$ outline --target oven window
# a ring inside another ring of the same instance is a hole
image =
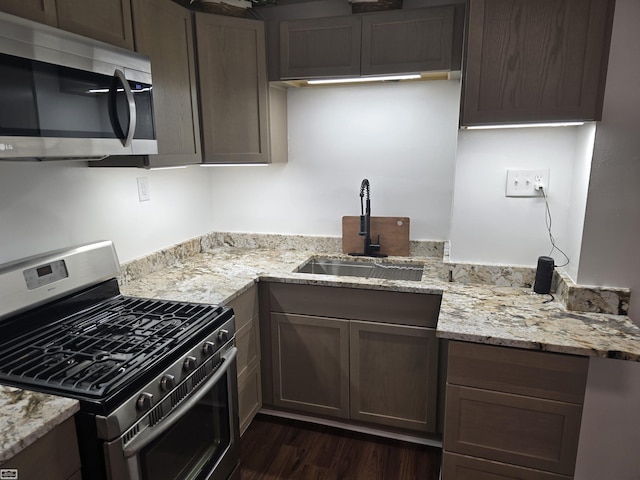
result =
[[[140,452],[140,464],[143,478],[149,480],[202,480],[207,478],[210,472],[228,447],[231,441],[230,432],[227,380],[225,375],[196,406],[192,408],[167,432]]]

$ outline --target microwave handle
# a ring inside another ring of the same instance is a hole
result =
[[[130,445],[123,449],[124,457],[130,457],[135,455],[151,442],[161,435],[185,415],[194,405],[198,403],[215,384],[227,373],[237,354],[237,347],[231,347],[222,357],[224,362],[211,378],[206,381],[194,394],[187,398],[181,406],[168,417],[161,422],[158,426],[154,426],[148,435],[142,435],[132,441]]]
[[[136,127],[137,118],[136,113],[136,106],[132,91],[124,74],[120,69],[116,69],[114,75],[122,85],[124,90],[128,106],[129,120],[129,126],[127,134],[126,132],[126,137],[123,143],[124,147],[129,147],[132,143]]]

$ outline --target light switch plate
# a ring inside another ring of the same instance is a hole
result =
[[[537,183],[541,182],[544,188],[545,193],[548,194],[549,190],[549,170],[525,170],[507,169],[506,192],[506,197],[537,197],[542,196],[542,192],[535,188]]]
[[[150,195],[148,179],[147,177],[138,177],[137,182],[139,202],[150,201]]]

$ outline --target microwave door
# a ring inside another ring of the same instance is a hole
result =
[[[132,91],[128,82],[122,70],[116,69],[111,84],[109,95],[109,111],[111,123],[115,134],[122,142],[124,147],[130,147],[133,140],[137,122],[136,106]]]

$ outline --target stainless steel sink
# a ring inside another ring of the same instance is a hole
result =
[[[352,276],[366,278],[375,278],[393,280],[400,280],[421,281],[423,272],[423,266],[418,264],[411,264],[388,262],[366,262],[350,260],[330,259],[317,259],[315,258],[308,261],[297,270],[298,273],[303,273],[344,276]]]

